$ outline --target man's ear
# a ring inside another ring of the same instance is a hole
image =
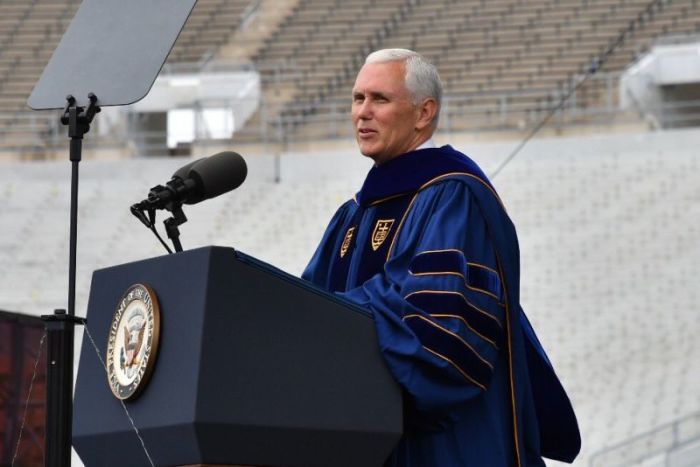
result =
[[[417,106],[418,113],[418,118],[415,125],[415,130],[421,131],[432,124],[438,110],[437,102],[432,98],[427,98],[421,103]]]

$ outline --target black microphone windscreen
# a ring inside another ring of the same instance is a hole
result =
[[[171,178],[179,178],[183,180],[189,177],[189,172],[192,167],[196,164],[204,160],[206,158],[199,158],[199,159],[192,161],[178,169],[176,172],[174,172]]]
[[[188,177],[197,179],[201,191],[200,196],[190,197],[185,204],[194,204],[200,201],[218,196],[234,189],[241,185],[247,176],[247,166],[243,157],[234,152],[226,151],[214,155],[204,159],[192,165],[189,170]]]

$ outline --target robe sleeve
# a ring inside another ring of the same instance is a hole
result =
[[[419,411],[439,413],[482,394],[488,386],[505,334],[504,326],[505,308],[502,303],[500,278],[497,272],[495,254],[487,233],[485,222],[466,184],[458,180],[448,180],[426,188],[417,195],[401,223],[383,272],[374,276],[360,286],[339,295],[373,311],[381,350],[392,374],[410,396]]]

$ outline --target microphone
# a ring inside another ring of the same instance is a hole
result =
[[[200,162],[205,160],[207,158],[200,158],[190,162],[177,170],[173,174],[171,178],[178,178],[183,179],[187,178],[190,170],[194,165]]]
[[[247,166],[244,159],[238,153],[226,151],[206,158],[199,159],[189,163],[177,170],[165,185],[158,185],[150,189],[146,199],[132,206],[131,210],[141,221],[145,223],[135,211],[165,209],[170,210],[180,204],[195,204],[208,199],[213,198],[236,188],[242,184],[247,175]]]

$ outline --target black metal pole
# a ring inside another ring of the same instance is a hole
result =
[[[62,467],[71,465],[72,423],[73,352],[74,326],[73,321],[61,319],[66,317],[66,310],[56,310],[51,320],[46,319],[47,339],[47,419],[54,423],[47,423],[45,443],[45,467]]]
[[[68,316],[75,316],[75,293],[76,271],[77,239],[78,188],[79,178],[79,165],[82,155],[82,142],[84,133],[78,124],[78,116],[79,108],[72,106],[69,110],[69,123],[70,149],[69,157],[72,165],[71,184],[70,234],[69,267]]]
[[[55,310],[54,314],[41,317],[46,321],[47,339],[47,398],[45,460],[45,467],[67,467],[71,466],[73,373],[74,347],[74,324],[85,324],[84,318],[75,318],[75,301],[77,237],[79,163],[82,156],[82,145],[83,135],[89,131],[91,121],[95,114],[100,111],[96,96],[90,92],[89,97],[90,103],[87,108],[77,107],[74,96],[68,96],[61,122],[68,127],[68,135],[70,139],[69,157],[72,165],[71,188],[68,306],[68,313],[64,310]]]

